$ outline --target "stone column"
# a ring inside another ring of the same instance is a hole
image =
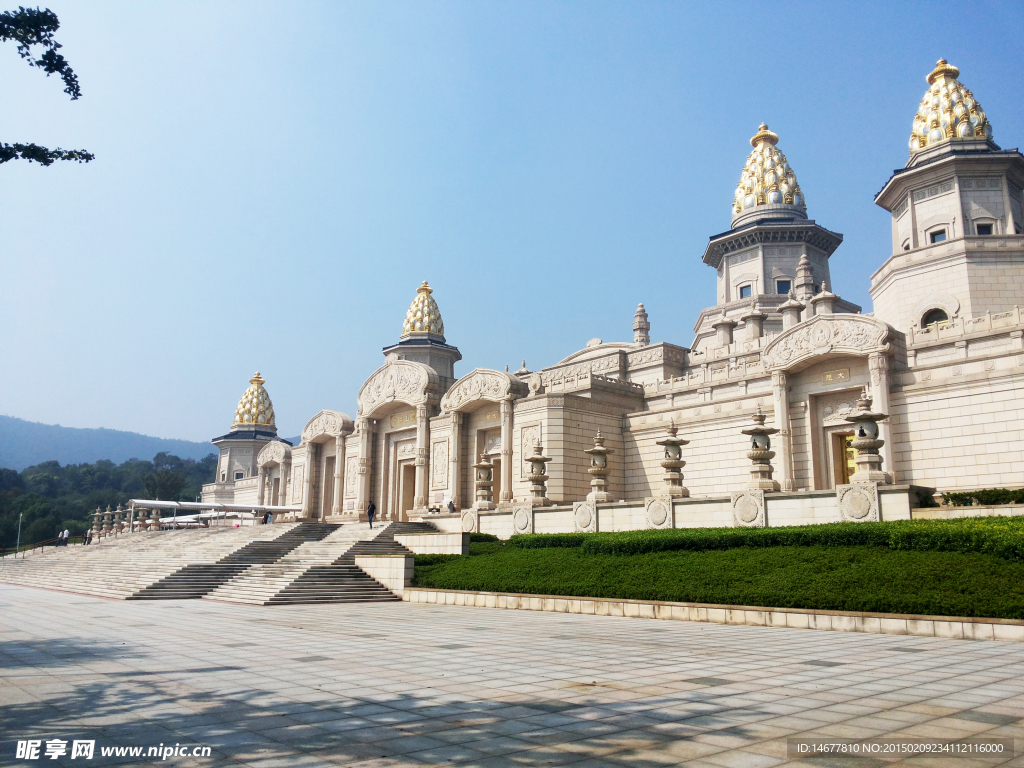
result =
[[[288,502],[288,482],[290,466],[290,462],[282,462],[280,465],[280,479],[278,504],[281,506],[287,506]]]
[[[264,467],[258,467],[258,484],[257,493],[258,505],[265,505],[266,501],[265,498],[266,482],[266,471]]]
[[[455,411],[451,413],[451,444],[449,460],[450,464],[450,483],[452,490],[451,497],[456,509],[461,511],[462,507],[461,500],[461,455],[462,451],[461,440],[463,413]]]
[[[427,471],[428,467],[429,445],[429,426],[427,405],[417,407],[416,411],[417,425],[417,449],[415,463],[415,492],[414,509],[419,510],[425,510],[427,501],[428,485]]]
[[[359,418],[358,424],[360,443],[360,453],[358,462],[357,499],[356,505],[358,514],[365,514],[369,502],[372,459],[371,455],[372,445],[370,420],[365,418]]]
[[[336,436],[336,451],[333,482],[334,486],[333,495],[333,505],[330,514],[334,516],[340,516],[342,513],[342,483],[344,455],[344,442],[345,438],[340,434]]]
[[[882,353],[871,353],[868,359],[871,382],[871,390],[873,406],[875,410],[886,414],[890,414],[889,381],[889,359]],[[897,482],[893,452],[893,446],[891,418],[878,423],[880,433],[879,437],[885,441],[879,452],[883,460],[883,468],[892,478],[892,482]]]
[[[775,426],[780,430],[778,434],[781,457],[781,490],[786,491],[791,491],[795,488],[793,468],[792,444],[790,422],[787,375],[783,372],[773,372],[772,377]]]
[[[304,464],[304,484],[301,516],[304,518],[309,518],[313,516],[312,503],[312,493],[313,485],[312,480],[316,447],[315,443],[309,443],[306,448],[306,454]]]
[[[501,483],[500,502],[511,502],[513,497],[512,488],[512,398],[505,398],[500,403],[501,431]]]

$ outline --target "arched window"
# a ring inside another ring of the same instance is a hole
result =
[[[941,309],[932,309],[925,314],[921,322],[921,326],[924,328],[938,324],[948,322],[949,318],[947,313]]]

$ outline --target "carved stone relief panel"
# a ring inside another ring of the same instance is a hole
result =
[[[858,316],[819,315],[797,325],[774,338],[761,354],[766,369],[784,369],[806,359],[832,352],[864,355],[873,351],[888,351],[889,326],[875,319]]]
[[[304,466],[300,464],[293,469],[290,485],[291,489],[291,496],[293,504],[301,503],[303,499],[304,483]]]
[[[357,494],[356,481],[358,470],[358,457],[351,456],[346,459],[345,480],[345,496],[354,498]]]
[[[734,525],[738,527],[762,527],[766,526],[765,503],[764,490],[747,490],[740,492],[735,492],[731,494]]]
[[[842,420],[856,408],[856,400],[860,395],[860,391],[851,391],[832,395],[817,397],[818,411],[822,422],[837,422],[846,423]]]
[[[462,511],[462,530],[465,532],[479,532],[479,517],[476,509],[469,508]]]
[[[575,532],[596,532],[598,528],[598,518],[596,504],[594,501],[573,502],[574,528]]]
[[[533,454],[533,447],[536,441],[540,439],[541,434],[540,425],[523,426],[520,431],[520,448],[519,452],[521,460],[520,477],[525,478],[530,472],[529,462],[527,461],[527,457]]]
[[[853,483],[845,485],[838,485],[836,488],[838,508],[844,521],[857,522],[871,522],[880,520],[879,507],[878,488],[876,483]]]
[[[531,505],[515,506],[512,513],[513,530],[515,534],[530,534],[534,533],[534,510]]]
[[[497,371],[477,369],[461,379],[443,396],[440,404],[442,412],[457,411],[465,405],[478,400],[498,401],[510,394],[513,386],[512,377]]]
[[[671,499],[659,498],[649,498],[645,500],[645,512],[647,527],[652,528],[673,528],[673,508]]]
[[[426,366],[408,361],[389,360],[387,364],[372,375],[363,386],[358,396],[359,414],[367,417],[382,403],[397,401],[418,405],[428,401],[428,388],[431,384]]]
[[[449,441],[447,439],[433,442],[431,457],[431,488],[435,490],[442,490],[448,488],[449,450]]]

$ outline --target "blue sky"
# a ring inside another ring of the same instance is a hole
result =
[[[383,361],[380,349],[397,340],[406,309],[424,278],[435,288],[448,340],[464,353],[457,374],[481,367],[550,366],[594,338],[631,341],[632,312],[641,300],[650,314],[653,340],[689,345],[699,309],[714,303],[714,272],[699,261],[709,236],[729,229],[731,196],[760,120],[775,130],[805,193],[811,218],[846,237],[832,260],[833,290],[870,310],[869,276],[890,252],[889,216],[871,202],[893,170],[905,164],[911,121],[936,58],[949,58],[986,111],[1001,147],[1022,145],[1021,2],[923,3],[445,2],[52,2],[63,25],[57,36],[82,82],[82,100],[69,102],[59,81],[23,64],[11,43],[0,48],[0,139],[92,150],[93,164],[0,165],[0,412],[30,420],[199,440],[223,433],[254,369],[266,377],[282,435],[293,435],[322,407],[354,414],[359,386]]]

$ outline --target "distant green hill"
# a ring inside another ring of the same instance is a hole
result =
[[[158,438],[131,432],[106,429],[85,429],[48,425],[0,415],[0,467],[21,471],[27,467],[49,461],[58,461],[61,465],[91,463],[104,459],[119,464],[133,458],[149,461],[158,453],[164,452],[186,459],[200,460],[217,450],[210,443]]]

